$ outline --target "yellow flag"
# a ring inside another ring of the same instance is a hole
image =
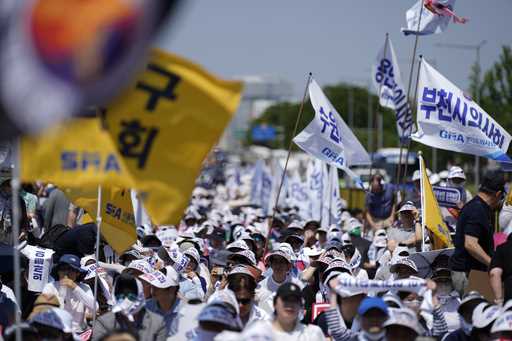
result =
[[[135,87],[123,95],[108,108],[106,116],[107,127],[128,170],[151,218],[157,224],[178,223],[188,202],[203,161],[211,149],[217,142],[238,106],[241,96],[242,86],[240,82],[220,80],[196,65],[180,57],[158,50],[153,50],[146,70],[137,81]]]
[[[129,188],[133,185],[132,181],[111,137],[106,130],[102,129],[100,120],[96,118],[83,118],[67,122],[50,129],[40,135],[32,137],[24,137],[20,144],[20,158],[21,163],[20,172],[21,180],[26,182],[41,180],[57,184],[61,186],[79,187],[83,188],[88,187],[95,189],[99,184]]]
[[[102,188],[101,213],[102,220],[101,227],[101,234],[112,248],[119,254],[131,247],[136,241],[136,234],[133,208],[131,200],[130,190],[115,188]],[[63,188],[64,192],[73,203],[82,208],[87,212],[86,219],[94,222],[97,215],[98,195],[97,189],[93,189],[89,186],[87,189],[69,188]]]
[[[453,246],[449,230],[442,218],[439,206],[428,177],[423,156],[419,156],[420,161],[421,183],[422,207],[422,224],[432,232],[434,237],[433,244],[433,249],[439,249]]]

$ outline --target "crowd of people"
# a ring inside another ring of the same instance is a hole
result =
[[[256,205],[233,205],[223,180],[215,179],[215,186],[197,185],[180,225],[174,226],[137,225],[137,242],[122,254],[117,254],[102,240],[99,260],[95,258],[96,224],[81,224],[82,210],[72,204],[59,188],[46,184],[24,185],[19,199],[22,213],[20,241],[27,247],[51,250],[51,267],[45,268],[47,281],[40,290],[32,291],[29,262],[40,264],[28,257],[22,257],[20,296],[14,296],[12,269],[1,273],[0,316],[1,336],[6,340],[14,340],[17,329],[25,340],[234,340],[414,340],[420,338],[438,340],[512,340],[512,268],[506,260],[512,253],[512,236],[495,250],[494,237],[497,213],[503,233],[511,233],[512,206],[506,203],[506,182],[503,174],[496,171],[485,175],[475,197],[467,192],[456,209],[442,211],[453,232],[454,250],[431,251],[428,258],[423,251],[431,249],[432,234],[422,230],[420,185],[401,195],[377,173],[371,179],[364,210],[343,210],[338,221],[328,226],[315,220],[305,220],[299,209],[281,204],[272,216]],[[1,239],[7,249],[16,236],[12,236],[12,196],[9,179],[3,179],[0,188]],[[468,288],[470,271],[488,272],[494,300]],[[465,176],[461,168],[453,166],[447,179],[452,186],[464,186]],[[15,323],[17,313],[21,316],[21,323]],[[419,182],[419,175],[415,174],[412,181]]]

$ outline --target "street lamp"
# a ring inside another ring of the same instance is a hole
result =
[[[449,48],[463,50],[472,50],[476,52],[476,64],[479,70],[481,70],[480,65],[480,48],[488,42],[486,40],[482,40],[479,44],[468,44],[446,43],[439,43],[435,44],[436,47],[445,48]],[[480,175],[479,171],[480,165],[480,158],[477,156],[475,156],[475,183],[477,188],[479,187]],[[480,93],[479,88],[480,84],[480,75],[478,74],[476,78],[476,90],[477,88],[476,99],[477,103],[481,102],[480,101]]]

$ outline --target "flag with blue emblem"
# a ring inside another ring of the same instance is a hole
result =
[[[379,102],[381,106],[391,109],[395,111],[396,125],[399,138],[401,143],[405,144],[410,137],[414,123],[412,113],[407,96],[408,95],[403,84],[400,70],[393,46],[391,40],[386,35],[386,40],[377,57],[376,62],[372,67],[372,74],[373,82],[379,97]]]
[[[327,98],[318,84],[312,79],[308,87],[311,103],[315,111],[315,115],[312,121],[293,139],[294,143],[307,153],[337,168],[338,168],[350,173],[349,166],[358,165],[368,165],[371,163],[370,156]]]
[[[511,140],[511,135],[468,95],[452,83],[430,65],[423,58],[421,62],[417,98],[417,123],[418,131],[411,137],[416,141],[429,146],[442,149],[485,157],[507,165],[512,164],[512,159],[506,154]]]

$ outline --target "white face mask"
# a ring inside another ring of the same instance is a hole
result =
[[[363,330],[364,338],[373,341],[382,340],[385,336],[385,331],[383,328],[380,332],[376,333],[371,333],[364,331]]]
[[[419,311],[421,303],[419,300],[412,300],[408,301],[405,301],[403,302],[406,307],[411,309],[412,310],[416,313]]]

